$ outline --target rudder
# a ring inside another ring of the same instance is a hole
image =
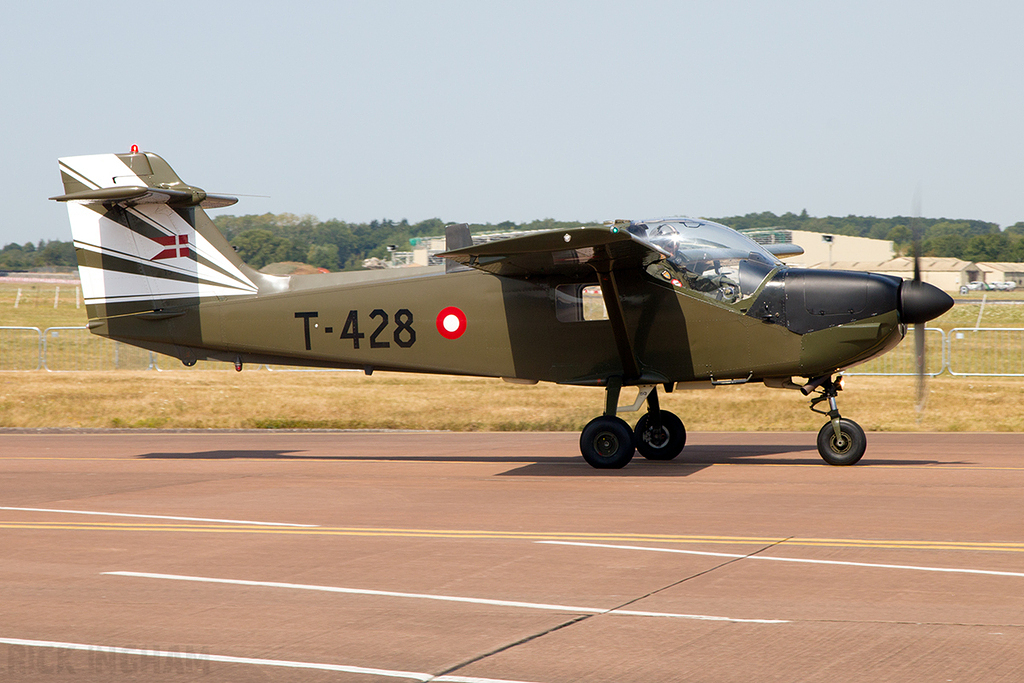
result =
[[[156,154],[134,152],[129,154],[104,154],[61,158],[59,162],[65,194],[50,198],[67,204],[84,296],[90,318],[109,317],[197,304],[201,299],[255,295],[268,278],[254,271],[242,262],[203,210],[235,204],[235,198],[211,194],[182,182],[164,160]]]

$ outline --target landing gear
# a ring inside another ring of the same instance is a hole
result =
[[[634,433],[636,448],[644,458],[651,460],[671,460],[680,454],[685,445],[686,437],[685,427],[679,418],[673,413],[666,411],[660,411],[660,418],[657,424],[649,412],[641,417],[636,426]]]
[[[866,450],[866,437],[864,431],[856,422],[841,417],[838,410],[836,398],[838,392],[842,390],[842,377],[837,377],[834,381],[828,375],[808,383],[803,389],[805,394],[820,390],[820,394],[811,400],[811,410],[829,417],[830,421],[824,425],[818,433],[817,445],[820,456],[830,465],[843,466],[853,465],[860,460]],[[815,406],[826,400],[829,405],[829,411],[820,410]]]
[[[825,424],[818,433],[817,444],[820,455],[828,464],[841,466],[855,464],[862,456],[866,447],[866,438],[863,429],[854,421],[840,418],[838,433],[831,422]]]
[[[608,382],[605,414],[588,423],[581,434],[580,445],[582,455],[591,466],[601,469],[615,469],[623,467],[631,461],[635,451],[639,451],[646,459],[667,461],[676,457],[684,449],[686,434],[682,421],[671,412],[660,410],[656,387],[652,385],[640,386],[638,396],[634,404],[620,409],[617,404],[622,383],[614,378]],[[640,408],[646,399],[649,411],[639,419],[635,429],[631,430],[628,424],[615,415],[619,410],[634,411]]]
[[[627,423],[618,417],[601,416],[588,423],[582,432],[580,440],[580,446],[583,457],[591,466],[600,469],[619,469],[628,464],[633,457],[635,451],[632,436],[632,431]]]
[[[639,419],[634,431],[636,449],[648,460],[671,460],[680,454],[686,442],[686,433],[683,423],[675,414],[660,409],[657,392],[653,387],[647,398],[648,412]]]

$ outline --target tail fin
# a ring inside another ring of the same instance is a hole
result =
[[[62,158],[59,162],[65,193],[50,199],[67,203],[84,296],[90,318],[110,317],[197,304],[204,297],[254,296],[267,276],[255,272],[240,259],[202,209],[234,205],[236,198],[208,194],[182,182],[161,156],[150,153],[92,155]]]

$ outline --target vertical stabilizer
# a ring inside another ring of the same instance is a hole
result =
[[[203,190],[183,183],[164,160],[151,152],[68,157],[58,160],[66,194],[51,198],[67,203],[84,296],[90,318],[115,316],[192,305],[203,299],[256,295],[267,278],[245,265],[206,215],[204,208],[233,205],[235,198],[207,194]]]

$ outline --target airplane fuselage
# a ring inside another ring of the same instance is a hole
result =
[[[636,358],[640,376],[630,377],[623,364],[607,314],[581,315],[581,290],[602,305],[598,279],[550,276],[525,279],[500,277],[477,271],[445,273],[443,268],[434,267],[347,274],[293,276],[281,292],[169,306],[161,312],[105,317],[100,310],[90,311],[92,332],[166,352],[187,361],[206,358],[261,363],[488,376],[599,386],[610,375],[624,376],[626,384],[737,380],[797,376],[815,377],[863,361],[892,347],[904,334],[895,306],[897,285],[893,282],[891,307],[860,318],[848,307],[840,312],[844,322],[829,321],[825,311],[808,311],[804,291],[793,297],[794,283],[808,271],[782,268],[756,294],[737,304],[720,303],[640,273],[615,276],[619,295],[631,304],[624,308],[630,348]],[[790,293],[772,293],[779,278]]]

